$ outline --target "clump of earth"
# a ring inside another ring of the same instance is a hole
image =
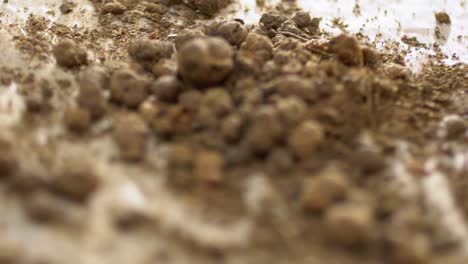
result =
[[[17,47],[31,64],[23,67],[1,66],[1,83],[6,87],[17,87],[13,96],[20,114],[18,120],[0,130],[0,204],[9,204],[4,223],[0,221],[0,241],[0,263],[97,263],[184,263],[464,263],[468,242],[466,197],[467,193],[466,145],[467,141],[466,96],[464,89],[468,83],[467,65],[460,63],[449,66],[443,63],[445,57],[437,46],[431,47],[435,52],[416,75],[390,41],[383,50],[365,36],[345,31],[335,36],[319,27],[321,20],[298,8],[293,1],[285,1],[265,12],[257,24],[247,25],[240,19],[227,19],[217,15],[232,1],[212,0],[170,1],[140,1],[105,0],[94,1],[100,24],[96,29],[70,28],[32,15],[25,26],[26,34],[15,37]],[[38,239],[48,238],[39,249],[18,239],[18,230],[31,230]],[[59,7],[64,16],[78,11],[76,4],[67,0]],[[43,75],[36,65],[50,65],[58,75]],[[438,12],[435,17],[440,24],[451,24],[450,15]],[[73,248],[75,253],[57,252],[54,245],[62,243]],[[425,49],[415,39],[405,38],[406,42]],[[443,195],[434,195],[435,184]],[[12,226],[20,218],[22,227]]]

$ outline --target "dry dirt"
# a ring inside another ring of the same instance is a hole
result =
[[[370,6],[338,4],[355,17],[330,17],[328,11],[314,12],[302,11],[295,1],[257,1],[254,12],[236,1],[212,0],[148,0],[36,1],[27,8],[11,0],[0,5],[0,263],[323,263],[327,264],[398,263],[464,264],[468,258],[468,151],[466,36],[458,11],[433,10],[430,37],[417,37],[405,28],[393,39],[381,31],[378,18],[364,21],[372,29],[355,31],[356,22],[367,16]],[[450,10],[467,8],[458,0]]]

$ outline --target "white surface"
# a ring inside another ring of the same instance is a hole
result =
[[[436,42],[434,34],[436,23],[434,13],[444,11],[449,14],[452,21],[449,34],[448,41],[441,46],[442,51],[446,54],[450,56],[455,53],[459,57],[462,62],[468,63],[468,2],[464,0],[360,0],[353,1],[348,0],[298,0],[299,5],[306,10],[309,10],[314,17],[323,17],[322,26],[326,29],[338,33],[339,29],[334,29],[330,27],[332,18],[342,18],[345,24],[349,24],[348,30],[355,33],[360,32],[368,36],[372,39],[376,34],[380,33],[386,38],[394,40],[400,40],[403,35],[414,36],[421,42],[427,44],[432,44]],[[244,0],[242,5],[244,10],[248,6],[248,12],[240,12],[238,15],[243,17],[248,23],[256,23],[261,15],[255,10],[255,0]],[[361,15],[357,17],[353,12],[356,3],[360,3]],[[461,39],[457,38],[461,35]]]
[[[330,27],[332,18],[341,17],[345,23],[349,25],[348,30],[354,33],[360,32],[372,38],[380,32],[386,39],[400,40],[403,35],[416,36],[419,41],[430,45],[436,42],[434,35],[436,24],[434,12],[446,11],[450,16],[453,24],[444,30],[448,37],[447,43],[439,43],[443,52],[450,56],[454,54],[459,57],[462,62],[468,63],[468,5],[467,0],[360,0],[353,1],[346,0],[297,0],[300,6],[310,11],[313,16],[323,18],[322,27],[337,34],[339,30]],[[52,21],[70,26],[87,27],[93,27],[97,25],[97,17],[89,0],[75,0],[79,5],[72,14],[62,15],[58,9],[61,1],[49,0],[11,0],[6,4],[0,4],[0,23],[7,24],[24,22],[30,13],[46,16]],[[260,17],[260,12],[256,5],[254,0],[241,0],[237,5],[240,11],[233,16],[242,18],[248,23],[256,23]],[[361,16],[356,16],[353,12],[356,2],[360,4]],[[278,0],[266,1],[271,6],[280,1]]]

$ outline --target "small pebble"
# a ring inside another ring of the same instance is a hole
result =
[[[340,61],[347,65],[352,66],[359,66],[363,65],[363,60],[364,60],[362,51],[359,43],[357,39],[351,36],[346,35],[342,34],[343,35],[338,36],[329,41],[328,47],[329,51],[335,54]]]
[[[84,65],[88,63],[87,52],[80,46],[71,40],[64,40],[55,45],[52,52],[56,60],[58,65],[65,68],[71,68],[80,66]]]
[[[123,159],[127,161],[141,161],[145,157],[146,151],[146,147],[147,139],[149,135],[149,130],[145,122],[140,115],[133,113],[128,113],[120,116],[115,120],[114,124],[113,137],[115,142],[120,150],[120,154]]]
[[[300,36],[304,33],[299,29],[299,28],[297,24],[292,20],[285,20],[278,29],[279,32],[286,32],[290,33]]]
[[[299,11],[293,16],[292,20],[296,23],[298,27],[305,27],[310,24],[311,20],[311,17],[309,12],[303,11]]]
[[[87,131],[91,125],[91,114],[88,110],[81,108],[76,107],[72,107],[72,108],[67,109],[64,114],[64,122],[66,126],[70,131],[78,133],[83,133]]]
[[[222,120],[221,129],[222,133],[224,137],[227,141],[237,141],[241,136],[242,129],[244,124],[242,117],[238,114],[232,114]]]
[[[322,18],[318,18],[316,17],[314,18],[313,18],[307,27],[310,34],[314,35],[315,34],[319,33],[320,27],[320,25]]]
[[[439,24],[445,24],[450,25],[451,23],[450,15],[445,12],[438,12],[436,13],[435,14],[436,22]]]
[[[101,5],[101,11],[104,13],[110,13],[116,15],[122,14],[123,13],[127,10],[126,6],[122,4],[119,0],[104,0]]]
[[[160,77],[170,75],[176,75],[177,73],[177,63],[175,60],[171,59],[162,59],[157,63],[156,63],[152,69],[152,73],[156,76],[154,77]]]
[[[99,67],[90,67],[81,74],[79,82],[80,88],[79,94],[77,100],[77,102],[80,107],[89,111],[93,120],[101,118],[105,114],[107,110],[107,100],[104,96],[104,91],[108,88],[110,76],[105,70]]]
[[[304,208],[311,211],[322,211],[326,209],[334,203],[345,198],[346,195],[350,188],[347,178],[342,171],[336,168],[327,168],[318,175],[311,178],[306,179],[303,185],[303,189],[302,200]]]
[[[167,6],[166,6],[162,4],[150,3],[149,2],[145,9],[146,12],[152,13],[165,14],[168,10]]]
[[[322,126],[318,123],[314,121],[306,121],[297,127],[293,129],[287,140],[289,150],[297,157],[301,159],[305,159],[310,158],[317,149],[323,142],[325,137],[324,132]]]
[[[248,33],[248,29],[241,23],[237,21],[233,20],[231,21],[225,21],[215,25],[210,31],[209,35],[221,37],[228,41],[232,45],[239,46],[243,43],[246,38]]]
[[[110,74],[107,68],[103,66],[97,65],[91,65],[85,69],[80,73],[79,78],[79,84],[81,89],[86,88],[88,87],[86,86],[91,86],[97,90],[101,90],[101,91],[109,89]]]
[[[242,44],[240,50],[241,55],[249,58],[253,57],[256,61],[262,64],[269,60],[273,57],[273,45],[271,41],[268,37],[254,33],[249,33],[246,38],[246,40]]]
[[[59,10],[60,10],[62,14],[68,14],[72,12],[76,5],[75,3],[68,1],[64,1],[63,4],[60,5]]]
[[[167,138],[173,138],[180,135],[186,135],[191,132],[194,126],[194,113],[180,105],[165,105],[167,106],[160,105],[158,112],[155,118],[151,122],[153,130],[160,136]]]
[[[453,140],[458,139],[466,133],[468,126],[468,122],[459,116],[457,115],[452,115],[445,117],[441,122],[439,126],[438,135],[441,138],[448,140]]]
[[[329,209],[328,209],[324,218],[326,230],[330,239],[345,246],[359,246],[364,245],[371,241],[375,236],[375,221],[373,211],[369,206],[359,204],[345,203],[336,205]]]
[[[207,91],[203,96],[200,103],[198,117],[200,123],[207,127],[216,127],[219,123],[221,118],[222,118],[232,111],[233,107],[232,99],[229,93],[225,90],[221,88],[215,88]]]
[[[218,84],[226,78],[232,70],[234,66],[233,55],[234,55],[232,47],[224,39],[216,37],[210,37],[202,39],[198,38],[190,41],[182,47],[178,54],[178,66],[179,72],[183,78],[196,84],[201,85],[211,85]]]
[[[181,93],[178,99],[180,105],[185,108],[191,111],[194,111],[198,109],[203,96],[203,95],[200,91],[196,90],[191,90]]]
[[[203,151],[197,154],[194,161],[194,170],[195,174],[198,178],[204,182],[211,184],[218,184],[222,182],[224,177],[224,171],[223,173],[224,165],[224,159],[219,153],[211,151]]]
[[[182,91],[182,84],[176,77],[171,75],[166,75],[168,76],[163,76],[159,78],[151,84],[150,89],[153,94],[160,100],[164,102],[174,102],[178,100],[179,95]]]
[[[277,102],[277,108],[281,119],[285,126],[294,126],[301,122],[305,118],[307,111],[307,105],[300,97],[290,96],[292,97],[287,97]]]
[[[170,58],[173,54],[175,50],[173,43],[168,41],[152,40],[141,39],[135,41],[130,45],[129,49],[129,53],[132,58],[143,66],[146,70],[151,71],[156,63],[157,63],[162,59],[166,59]]]
[[[281,124],[277,110],[271,106],[260,106],[259,109],[252,113],[252,116],[250,122],[250,126],[247,131],[246,138],[253,151],[260,153],[266,153],[270,151],[278,142],[284,134],[284,128]]]
[[[373,48],[369,47],[365,47],[362,49],[364,65],[371,67],[375,66],[378,62],[380,58],[380,56],[378,52]]]
[[[52,175],[51,188],[73,200],[80,201],[85,201],[99,188],[102,179],[97,170],[95,163],[91,160],[89,156],[84,156],[82,152],[68,152],[67,154],[57,158],[54,171]]]
[[[160,111],[159,103],[155,100],[150,99],[145,101],[141,104],[140,105],[138,109],[138,112],[142,118],[143,118],[146,123],[151,123]]]
[[[275,29],[279,28],[282,23],[286,20],[286,18],[280,15],[273,12],[266,12],[268,13],[264,13],[260,19],[260,23],[261,23],[268,29]]]
[[[184,45],[192,40],[205,37],[205,34],[203,30],[198,28],[196,29],[185,29],[179,32],[175,38],[174,43],[177,50],[179,51],[182,47]]]
[[[126,106],[131,108],[135,108],[139,106],[139,104],[143,102],[147,96],[148,89],[149,83],[146,79],[142,77],[133,71],[128,69],[124,69],[115,71],[111,78],[110,83],[111,99]]]
[[[190,0],[190,1],[193,5],[200,13],[208,16],[212,16],[217,13],[220,9],[224,8],[231,1],[227,0]]]

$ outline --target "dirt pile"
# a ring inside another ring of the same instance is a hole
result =
[[[25,211],[33,209],[34,215],[57,201],[66,201],[84,209],[117,175],[103,175],[100,158],[93,161],[92,155],[107,153],[106,166],[115,166],[126,172],[138,171],[131,177],[144,188],[147,183],[163,179],[163,188],[203,213],[202,219],[218,219],[221,224],[207,221],[193,227],[180,224],[175,229],[186,232],[176,239],[178,247],[190,247],[202,262],[231,257],[265,263],[272,259],[303,263],[309,259],[321,259],[326,263],[426,263],[457,252],[464,244],[463,238],[443,236],[451,232],[439,217],[434,216],[424,190],[424,178],[436,172],[451,172],[461,177],[450,180],[458,202],[463,203],[466,191],[457,184],[466,173],[466,168],[457,169],[455,164],[441,162],[459,152],[466,139],[466,106],[454,99],[468,83],[465,64],[445,66],[438,52],[419,74],[413,74],[393,49],[380,51],[362,35],[345,33],[333,37],[320,29],[320,20],[303,11],[287,12],[271,11],[264,14],[257,25],[246,25],[240,20],[195,21],[190,19],[200,14],[213,16],[231,1],[113,1],[96,2],[102,26],[93,33],[67,29],[56,31],[58,25],[53,25],[49,32],[61,39],[56,45],[43,49],[55,58],[57,66],[72,76],[69,82],[53,77],[43,86],[34,74],[28,79],[15,79],[24,91],[24,100],[35,103],[37,107],[28,107],[22,121],[14,129],[20,132],[15,136],[31,142],[39,127],[52,126],[67,128],[51,135],[42,150],[28,146],[38,157],[39,170],[32,173],[30,161],[20,158],[25,150],[15,145],[10,136],[0,137],[0,161],[1,185],[8,189],[24,188],[24,192],[14,195],[15,199],[36,200],[32,205],[26,201]],[[170,218],[142,205],[135,211],[118,211],[119,219],[124,218],[127,226],[147,228],[156,235],[165,235],[164,219]],[[242,238],[220,235],[211,229],[240,219],[247,221],[252,227]],[[100,42],[91,48],[91,42],[115,39],[115,50],[102,51]],[[88,142],[111,142],[96,153]],[[90,148],[68,153],[66,146],[72,143]],[[436,14],[439,23],[451,24],[448,16]],[[459,117],[439,123],[447,114],[459,114]],[[156,160],[165,161],[165,168],[156,171]],[[438,166],[429,168],[427,162],[436,158]],[[233,250],[239,247],[247,250],[241,256]],[[19,39],[20,46],[26,49],[24,39]],[[178,26],[171,21],[183,17]],[[228,241],[217,245],[216,238]],[[129,230],[128,236],[141,236]],[[62,13],[73,12],[64,6]],[[146,21],[141,28],[137,21]],[[28,183],[17,180],[26,177]]]

